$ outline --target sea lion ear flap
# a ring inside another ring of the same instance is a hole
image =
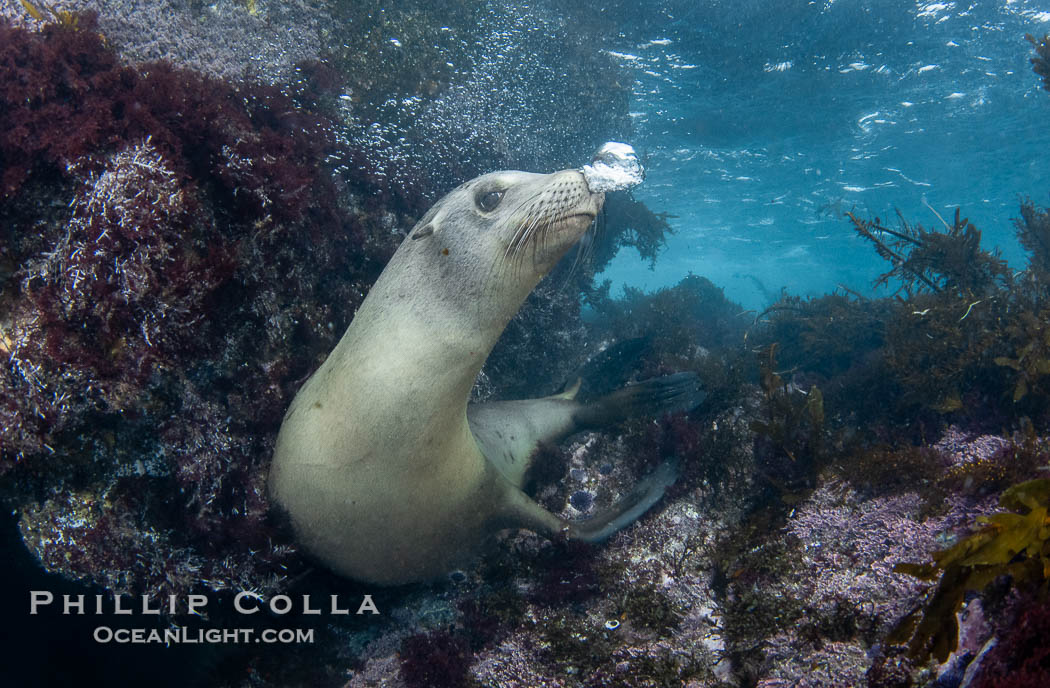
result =
[[[432,223],[429,223],[412,233],[411,238],[412,240],[416,240],[424,238],[433,234],[434,232],[434,227]]]

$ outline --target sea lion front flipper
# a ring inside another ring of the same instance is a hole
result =
[[[691,410],[703,402],[707,395],[700,387],[699,376],[694,372],[681,372],[628,385],[589,403],[581,405],[574,415],[574,420],[578,429],[604,427],[629,418],[641,416],[659,416],[664,414]]]
[[[508,498],[502,526],[524,528],[552,537],[566,531],[569,538],[590,542],[600,542],[637,520],[662,498],[666,491],[678,478],[677,459],[668,459],[636,485],[634,489],[611,506],[589,518],[577,521],[567,521],[556,516],[545,509],[518,489],[514,489]]]

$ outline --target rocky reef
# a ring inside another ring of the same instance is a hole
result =
[[[1017,271],[988,248],[962,211],[927,228],[905,219],[843,217],[843,231],[853,231],[887,261],[882,299],[844,292],[810,299],[786,296],[756,319],[698,275],[652,294],[595,284],[594,275],[622,248],[654,262],[671,224],[627,193],[609,194],[604,229],[533,293],[493,353],[474,390],[476,400],[548,394],[580,375],[585,395],[684,369],[700,373],[708,400],[689,414],[629,421],[609,431],[582,433],[542,452],[530,477],[530,492],[550,510],[573,519],[610,505],[652,467],[675,456],[683,472],[661,507],[599,547],[510,532],[486,555],[445,581],[396,589],[364,589],[313,566],[270,514],[263,486],[275,435],[291,396],[337,341],[399,240],[434,199],[460,181],[494,168],[550,169],[579,165],[598,142],[629,137],[626,88],[579,15],[538,4],[513,13],[498,3],[219,3],[25,2],[4,8],[0,26],[0,495],[11,513],[3,539],[20,618],[30,589],[85,596],[111,608],[118,594],[177,601],[149,627],[310,629],[313,643],[157,649],[128,645],[117,663],[91,659],[113,649],[90,641],[94,624],[55,612],[27,620],[25,637],[10,644],[35,659],[57,627],[66,646],[81,647],[67,673],[49,661],[24,661],[15,668],[37,685],[86,682],[268,686],[1039,686],[1047,684],[1047,425],[1050,420],[1050,212],[1026,199],[1014,223],[1029,264]],[[257,601],[374,597],[376,617],[267,611],[246,617],[231,606],[242,591]],[[193,593],[212,600],[204,617],[188,614]],[[1035,40],[1035,72],[1045,78],[1046,42]]]

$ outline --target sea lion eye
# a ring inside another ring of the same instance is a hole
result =
[[[489,212],[495,209],[501,201],[504,195],[505,191],[487,191],[479,194],[476,200],[476,204],[482,211]]]

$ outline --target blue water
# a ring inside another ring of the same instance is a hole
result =
[[[725,289],[726,295],[749,308],[762,308],[782,287],[793,294],[820,295],[843,284],[866,293],[874,277],[886,268],[866,243],[855,237],[841,214],[848,210],[889,219],[898,207],[911,222],[940,227],[937,213],[950,222],[956,205],[982,230],[986,247],[999,246],[1015,269],[1025,265],[1011,225],[1020,198],[1029,196],[1040,205],[1050,204],[1050,97],[1030,68],[1031,47],[1023,35],[1050,33],[1050,2],[1029,0],[942,3],[878,1],[723,2],[661,2],[619,17],[624,37],[609,49],[634,78],[632,112],[637,137],[631,143],[648,158],[648,178],[634,193],[654,209],[671,212],[675,231],[652,271],[631,251],[622,251],[601,277],[613,279],[615,295],[623,284],[652,289],[674,284],[689,273],[703,275]]]

